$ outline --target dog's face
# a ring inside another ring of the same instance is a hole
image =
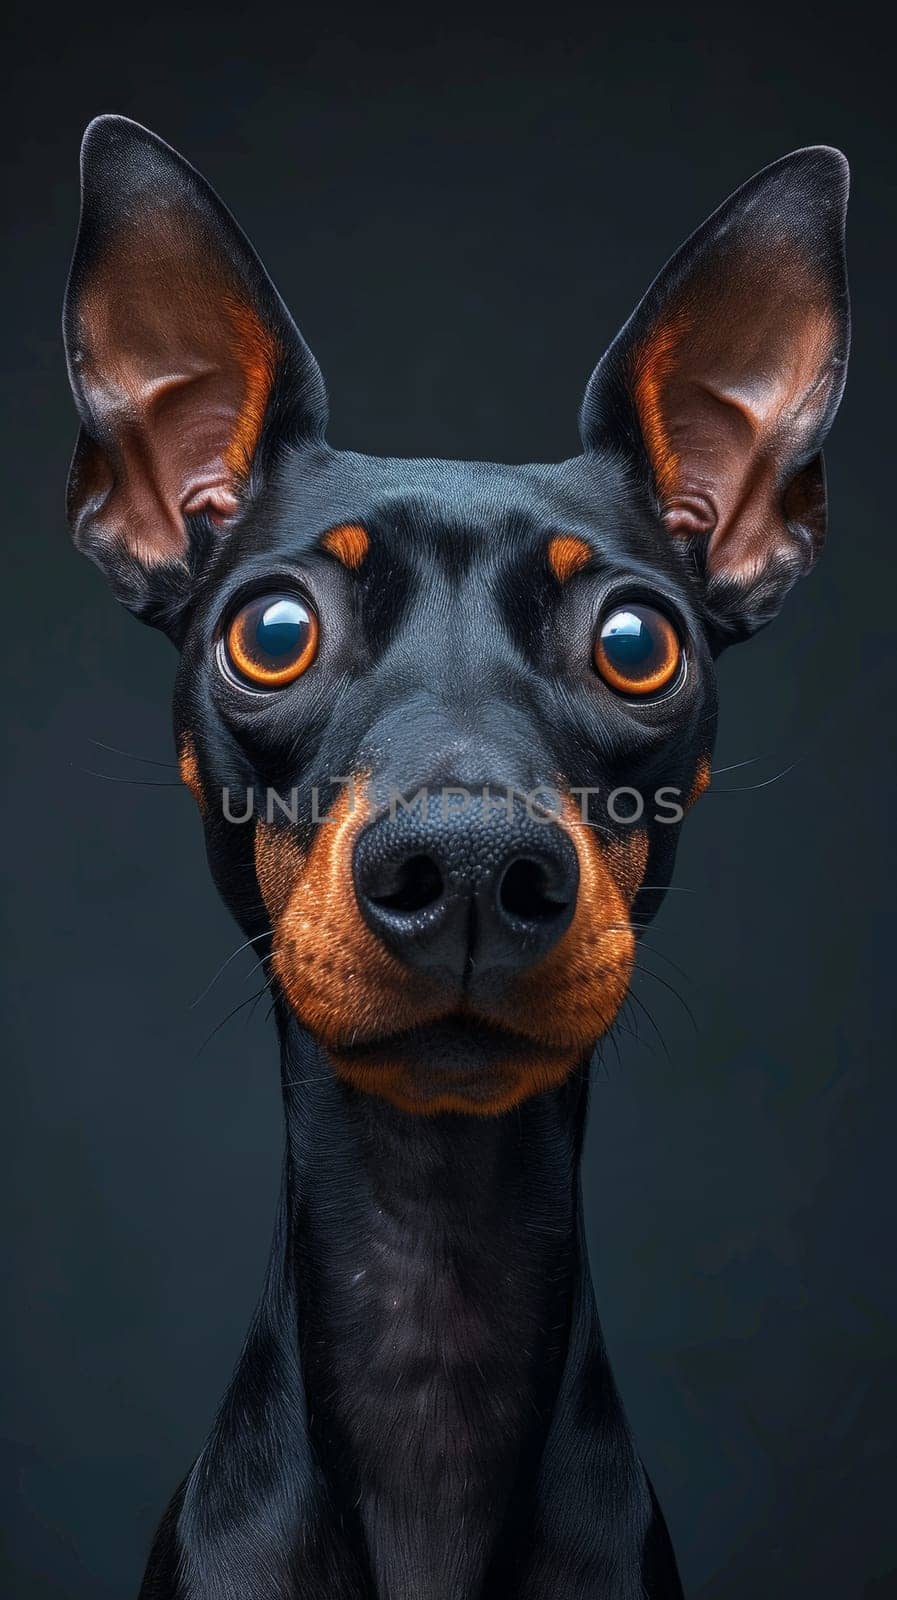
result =
[[[191,614],[184,643],[178,700],[180,750],[203,810],[218,881],[251,934],[263,910],[244,901],[256,889],[274,929],[277,975],[296,1014],[326,1046],[338,1070],[407,1106],[493,1110],[561,1079],[610,1024],[626,991],[633,956],[632,907],[640,883],[665,884],[681,809],[704,780],[714,713],[713,669],[697,601],[672,559],[652,560],[650,516],[633,508],[622,471],[608,460],[531,469],[354,458],[313,448],[290,455],[215,563]],[[252,822],[232,825],[221,813],[225,786],[229,813]]]
[[[563,1080],[611,1023],[627,991],[638,930],[668,884],[682,815],[708,783],[715,717],[714,654],[769,619],[823,541],[826,505],[820,449],[842,392],[848,333],[843,254],[845,163],[831,150],[803,151],[768,169],[732,198],[670,262],[593,375],[582,410],[583,455],[556,466],[367,459],[327,447],[320,372],[246,241],[200,178],[154,136],[118,118],[93,124],[84,147],[84,210],[65,314],[70,370],[83,424],[69,490],[75,539],[106,570],[120,599],[173,636],[181,651],[175,722],[184,777],[200,805],[214,877],[249,937],[272,933],[272,966],[283,998],[346,1079],[411,1111],[498,1112]]]

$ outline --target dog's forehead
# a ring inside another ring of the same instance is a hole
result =
[[[459,460],[380,458],[330,450],[296,456],[282,463],[264,521],[275,544],[286,541],[303,550],[314,546],[329,529],[349,524],[364,526],[374,544],[394,555],[478,553],[488,559],[491,552],[529,554],[534,543],[558,533],[580,534],[597,548],[614,548],[622,525],[632,518],[631,500],[621,468],[613,459],[579,457],[562,463],[513,465]]]

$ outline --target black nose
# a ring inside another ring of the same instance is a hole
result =
[[[503,790],[468,792],[456,789],[436,789],[405,804],[398,802],[366,827],[356,843],[353,866],[357,902],[368,927],[408,966],[433,972],[442,971],[457,981],[495,968],[520,971],[545,955],[568,927],[574,913],[579,877],[577,852],[566,830],[526,801]]]

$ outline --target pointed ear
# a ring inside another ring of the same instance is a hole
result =
[[[249,243],[208,185],[186,162],[153,134],[125,118],[105,116],[90,124],[83,143],[81,222],[65,301],[64,332],[71,382],[82,425],[69,479],[68,508],[75,541],[105,571],[118,598],[143,618],[171,629],[207,542],[220,537],[258,481],[274,446],[321,439],[326,421],[326,401],[320,371]]]
[[[772,617],[795,578],[808,569],[823,543],[826,521],[826,490],[821,448],[842,395],[849,344],[849,309],[844,248],[848,169],[843,155],[824,146],[795,152],[762,171],[724,203],[668,263],[593,374],[580,415],[584,448],[624,450],[646,480],[667,536],[680,543],[705,574],[708,609],[723,641],[749,633]]]

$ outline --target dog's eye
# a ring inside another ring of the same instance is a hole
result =
[[[617,606],[606,615],[600,626],[594,648],[595,665],[602,678],[617,692],[632,696],[653,696],[669,686],[678,673],[682,657],[682,647],[675,629],[665,615],[648,605],[634,602]]]
[[[276,689],[290,684],[308,669],[317,654],[319,638],[319,623],[315,613],[306,601],[295,595],[269,594],[254,598],[240,608],[227,624],[223,638],[228,667],[238,680],[253,687]]]

